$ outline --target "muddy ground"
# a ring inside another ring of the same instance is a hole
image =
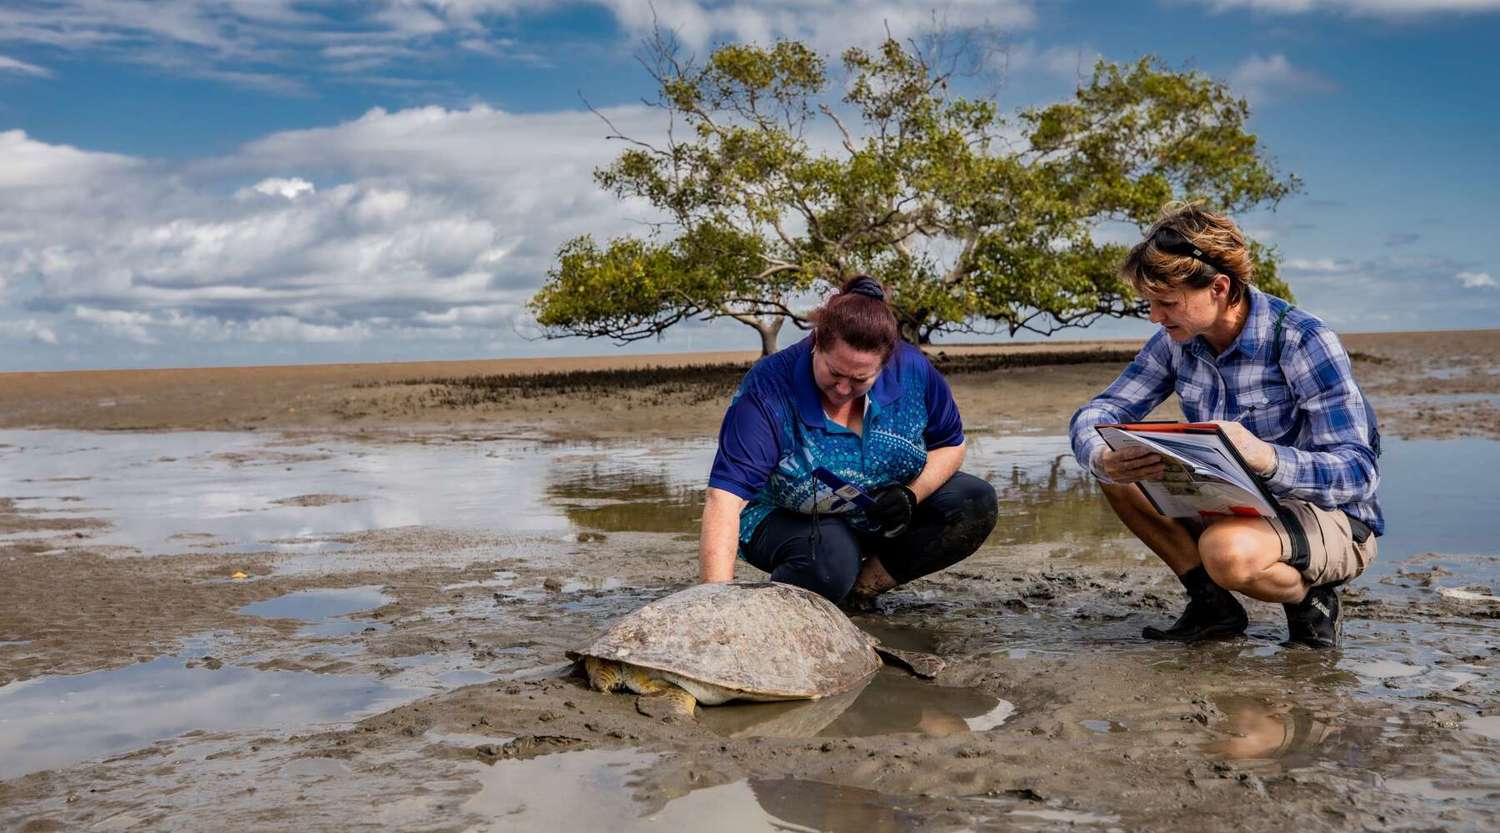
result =
[[[35,461],[34,431],[9,431],[5,452],[43,474],[4,483],[0,498],[0,681],[0,699],[87,673],[272,674],[295,680],[366,680],[386,693],[361,700],[353,723],[323,716],[259,729],[227,717],[98,752],[55,750],[56,767],[28,766],[1,711],[0,830],[531,830],[594,822],[615,828],[897,830],[1005,829],[1493,830],[1500,821],[1500,743],[1497,736],[1494,548],[1426,553],[1416,546],[1362,579],[1347,593],[1349,647],[1331,654],[1284,648],[1280,608],[1255,604],[1248,638],[1192,648],[1140,642],[1140,626],[1170,619],[1181,604],[1177,585],[1111,523],[1087,480],[1036,467],[1013,473],[1006,518],[980,552],[954,569],[895,591],[856,621],[889,642],[946,657],[939,679],[922,684],[886,670],[844,713],[815,719],[754,705],[684,723],[645,718],[628,697],[589,692],[562,656],[622,613],[688,584],[695,572],[694,500],[677,482],[632,481],[606,494],[577,479],[544,491],[569,514],[563,528],[527,529],[498,506],[479,524],[370,524],[321,537],[314,549],[229,537],[189,523],[162,529],[159,545],[112,539],[125,526],[90,498],[87,451],[149,431],[222,430],[266,436],[199,461],[217,471],[279,474],[290,483],[267,504],[303,511],[355,511],[369,495],[289,485],[299,474],[376,459],[393,447],[522,456],[569,465],[711,436],[738,368],[647,371],[578,361],[557,365],[472,363],[0,376],[0,427],[97,430],[49,475]],[[1500,439],[1500,331],[1351,336],[1346,340],[1389,437]],[[954,350],[944,359],[976,447],[1004,448],[1018,436],[1062,434],[1070,411],[1118,372],[1117,352],[1082,357],[1068,344],[1047,363],[1025,351]],[[246,614],[247,606],[342,588],[368,588],[380,598],[346,629],[309,633],[303,620]],[[140,470],[143,485],[177,461],[161,456]],[[545,374],[528,382],[471,381],[494,373]],[[744,355],[674,358],[678,364],[723,365]],[[173,709],[168,690],[154,710]]]

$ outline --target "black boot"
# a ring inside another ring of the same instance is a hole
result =
[[[1311,587],[1301,602],[1283,605],[1287,618],[1289,633],[1289,643],[1299,644],[1314,648],[1325,649],[1338,647],[1341,641],[1342,621],[1341,609],[1336,585],[1329,584]]]
[[[1245,610],[1232,594],[1214,583],[1204,567],[1200,565],[1178,577],[1187,591],[1189,600],[1185,611],[1171,627],[1164,630],[1150,626],[1143,628],[1142,635],[1145,639],[1189,642],[1232,637],[1242,634],[1247,628],[1248,618]]]

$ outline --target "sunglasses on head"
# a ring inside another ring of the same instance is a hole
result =
[[[1209,258],[1185,236],[1176,230],[1168,227],[1163,227],[1156,230],[1150,240],[1157,250],[1174,255],[1194,258],[1210,268],[1217,273],[1225,272],[1219,265]]]

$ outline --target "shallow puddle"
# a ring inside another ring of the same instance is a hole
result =
[[[0,686],[0,780],[30,772],[67,766],[104,755],[132,750],[194,730],[270,729],[300,727],[349,720],[390,708],[425,692],[392,688],[369,677],[325,675],[303,672],[259,671],[240,667],[188,668],[182,657],[165,657],[123,668],[72,676],[42,677]]]
[[[238,611],[242,615],[274,619],[282,618],[306,621],[317,621],[372,609],[391,602],[392,598],[382,593],[379,585],[347,588],[304,590],[247,605]]]
[[[111,527],[87,531],[89,543],[131,547],[148,554],[168,554],[217,549],[299,552],[341,549],[345,546],[326,539],[352,533],[409,526],[544,533],[596,528],[647,531],[695,530],[702,487],[714,450],[712,443],[678,443],[664,448],[563,446],[514,441],[471,443],[367,445],[333,441],[294,446],[251,433],[99,433],[29,430],[0,432],[0,461],[9,476],[18,510],[101,518]],[[49,534],[40,532],[0,535],[0,542]]]
[[[1008,436],[1004,437],[974,437],[969,440],[963,469],[992,483],[998,495],[1000,520],[988,541],[989,546],[1050,543],[1090,547],[1100,541],[1119,537],[1121,525],[1106,505],[1096,482],[1075,463],[1066,436]]]
[[[242,615],[271,619],[292,619],[311,623],[297,631],[297,637],[329,637],[389,629],[391,625],[373,620],[343,619],[348,614],[375,609],[394,600],[384,594],[378,585],[346,588],[304,590],[247,605],[238,611]]]
[[[514,441],[467,443],[370,445],[336,442],[293,446],[251,433],[96,433],[64,431],[0,431],[0,454],[19,510],[105,519],[111,528],[85,531],[89,543],[126,545],[148,553],[186,552],[206,548],[299,552],[342,548],[331,536],[412,525],[490,529],[504,533],[695,532],[704,482],[716,448],[711,441],[661,445],[552,445]],[[1384,443],[1382,497],[1390,527],[1369,578],[1380,579],[1395,561],[1421,552],[1500,555],[1500,521],[1492,517],[1488,473],[1500,469],[1500,442],[1479,439],[1389,440]],[[1096,484],[1073,462],[1066,437],[1056,436],[971,437],[965,469],[994,483],[1001,501],[1001,520],[988,542],[992,545],[1049,544],[1117,559],[1121,528],[1101,498]],[[13,533],[0,540],[22,538],[42,533]]]
[[[1302,763],[1317,757],[1321,747],[1338,731],[1336,720],[1315,715],[1307,709],[1284,703],[1270,703],[1247,697],[1219,697],[1215,702],[1226,717],[1215,729],[1219,736],[1205,743],[1204,751],[1212,757],[1253,761],[1269,761],[1297,756]]]
[[[941,686],[893,668],[883,668],[862,688],[818,700],[775,703],[734,703],[700,709],[699,721],[717,733],[731,737],[855,737],[907,733],[917,733],[935,736],[987,730],[1000,726],[1015,712],[1012,703],[971,688]]]
[[[481,775],[483,789],[463,805],[462,810],[485,819],[467,829],[473,833],[531,830],[665,831],[711,829],[719,833],[802,830],[835,833],[870,833],[874,831],[953,830],[969,828],[976,819],[968,814],[939,815],[925,800],[891,796],[870,790],[790,778],[744,780],[696,790],[667,800],[651,787],[651,768],[657,757],[640,751],[593,751],[562,752],[526,760],[501,760]],[[985,810],[999,817],[1002,810]]]
[[[1472,565],[1485,569],[1485,575],[1467,575],[1466,581],[1493,581],[1500,576],[1500,516],[1495,512],[1494,473],[1500,470],[1500,442],[1471,438],[1444,440],[1385,440],[1380,460],[1382,476],[1379,494],[1387,521],[1387,534],[1380,538],[1379,554],[1366,577],[1359,579],[1364,584],[1389,573],[1395,562],[1408,556],[1432,552],[1490,556]]]

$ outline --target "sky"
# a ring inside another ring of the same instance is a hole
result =
[[[757,335],[733,321],[675,327],[662,337],[621,348],[602,340],[543,340],[525,308],[567,238],[640,234],[650,209],[603,193],[591,176],[624,148],[590,106],[630,136],[661,136],[663,115],[642,103],[654,90],[637,58],[654,22],[673,31],[688,52],[701,57],[718,44],[797,38],[832,56],[851,45],[874,46],[885,34],[917,38],[937,24],[1002,43],[984,89],[1006,110],[1064,99],[1098,58],[1125,63],[1149,53],[1225,82],[1252,105],[1251,125],[1281,172],[1299,175],[1304,188],[1277,207],[1238,218],[1252,237],[1276,245],[1299,304],[1345,332],[1500,327],[1500,260],[1492,247],[1500,178],[1494,138],[1500,130],[1500,0],[963,0],[925,5],[904,0],[765,0],[144,0],[0,0],[0,371],[416,360],[757,348]],[[1150,325],[1133,320],[1068,331],[1058,337],[1145,337]]]

